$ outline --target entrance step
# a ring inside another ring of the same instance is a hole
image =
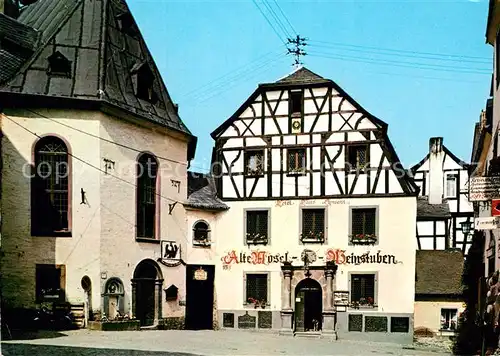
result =
[[[141,326],[140,329],[142,331],[154,330],[158,330],[158,325],[152,325],[150,326]]]
[[[318,332],[295,332],[294,335],[295,337],[306,338],[321,338],[322,334],[320,331],[316,331]]]

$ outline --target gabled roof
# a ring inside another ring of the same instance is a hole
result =
[[[468,169],[470,165],[466,163],[453,154],[447,147],[443,145],[443,150],[446,154],[447,155],[452,158],[454,162],[461,166],[464,169]],[[421,161],[410,168],[410,171],[414,174],[429,158],[429,152]]]
[[[218,211],[228,210],[229,208],[225,203],[216,196],[217,193],[214,180],[212,176],[206,174],[194,172],[188,172],[188,199],[184,206],[196,209],[209,210],[220,210]]]
[[[304,84],[323,83],[330,82],[330,80],[324,78],[304,67],[300,67],[293,72],[289,75],[275,82],[277,84]]]
[[[462,277],[464,260],[464,256],[460,250],[452,249],[448,250],[420,250],[416,251],[416,276],[415,295],[438,296],[458,296],[462,294]]]
[[[173,130],[192,138],[190,131],[181,120],[150,52],[132,16],[129,17],[135,30],[128,32],[122,28],[121,15],[131,13],[125,0],[103,0],[99,1],[73,0],[39,0],[23,9],[17,21],[0,16],[0,29],[13,21],[28,34],[27,39],[29,43],[35,43],[31,37],[34,31],[39,38],[34,47],[34,54],[28,58],[9,58],[9,62],[0,61],[0,99],[3,105],[21,106],[35,102],[32,98],[44,96],[43,105],[57,105],[65,105],[71,108],[71,101],[62,99],[75,99],[89,101],[89,107],[95,107],[95,101],[100,105],[108,105],[113,112],[118,111],[115,116],[122,117],[131,116],[135,119],[145,120]],[[146,63],[150,69],[154,80],[153,89],[158,99],[154,104],[145,100],[137,99],[132,69]],[[60,51],[73,65],[73,72],[70,78],[51,78],[46,69],[48,64],[47,58],[56,51]]]
[[[428,197],[424,196],[420,196],[417,200],[417,219],[427,219],[432,218],[443,219],[451,217],[450,208],[449,210],[449,205],[445,200],[440,204],[429,204]]]

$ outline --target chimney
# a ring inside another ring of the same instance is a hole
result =
[[[443,165],[444,161],[443,138],[441,137],[434,137],[430,138],[429,145],[429,204],[441,204],[443,196],[444,190],[444,180]]]
[[[17,0],[0,0],[0,13],[2,13],[7,16],[17,19],[19,16],[19,1]]]

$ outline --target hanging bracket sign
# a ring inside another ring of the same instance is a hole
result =
[[[469,201],[488,201],[492,199],[500,198],[500,176],[498,177],[476,177],[470,178],[469,185]]]

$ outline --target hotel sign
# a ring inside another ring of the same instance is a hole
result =
[[[492,199],[500,198],[500,177],[472,177],[469,182],[469,201],[488,201]]]
[[[483,217],[475,218],[474,225],[475,229],[478,230],[491,230],[499,228],[500,222],[500,217],[495,216],[493,217]]]

